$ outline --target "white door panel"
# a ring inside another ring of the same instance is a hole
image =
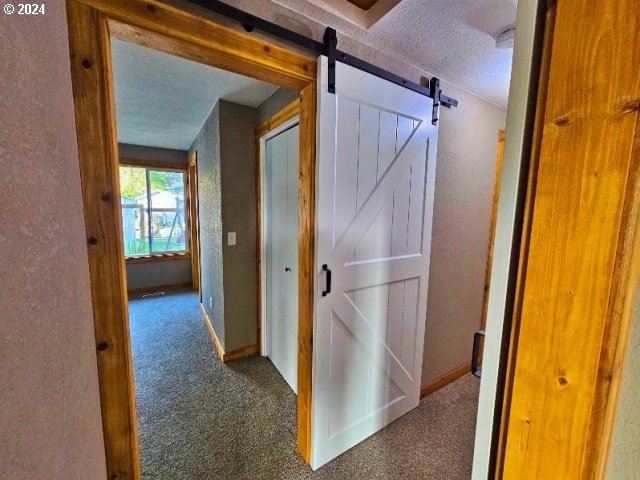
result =
[[[266,234],[265,238],[267,318],[266,331],[266,354],[292,389],[297,393],[297,240],[298,218],[298,191],[297,186],[299,129],[297,125],[267,140],[265,144],[265,216]]]
[[[319,72],[319,106],[316,271],[318,275],[313,339],[312,468],[318,468],[418,405],[421,375],[426,311],[437,136],[437,128],[431,124],[432,100],[426,97],[340,63],[336,64],[336,94],[327,93],[327,59],[321,56]],[[327,280],[321,266],[326,264],[332,273],[331,294],[321,296]]]

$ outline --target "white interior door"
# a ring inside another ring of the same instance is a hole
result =
[[[336,68],[336,94],[327,93],[327,58],[319,59],[319,111],[316,270],[318,276],[313,341],[312,468],[319,467],[419,405],[425,325],[436,158],[437,128],[431,124],[432,99],[338,62]],[[323,297],[328,279],[323,264],[332,272],[331,292]]]
[[[293,390],[297,393],[297,243],[298,217],[298,157],[299,127],[295,125],[290,128],[265,141],[265,236],[267,317],[266,354]]]

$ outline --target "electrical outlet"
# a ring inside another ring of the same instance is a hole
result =
[[[228,246],[235,246],[236,244],[236,232],[228,232]]]
[[[211,296],[209,299],[209,308],[212,309],[213,309],[213,300]]]

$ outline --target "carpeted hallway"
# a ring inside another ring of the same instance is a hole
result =
[[[192,292],[178,292],[159,297],[131,300],[129,306],[140,438],[144,479],[176,480],[181,479],[297,479],[434,479],[453,480],[470,478],[479,381],[469,374],[423,400],[418,408],[314,473],[297,453],[295,441],[295,397],[270,361],[262,357],[253,357],[224,365],[218,360],[199,311],[197,295]]]

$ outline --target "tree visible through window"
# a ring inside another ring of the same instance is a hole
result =
[[[185,253],[189,250],[186,225],[185,172],[133,166],[120,166],[120,183],[123,225],[123,236],[125,257],[170,253]]]

